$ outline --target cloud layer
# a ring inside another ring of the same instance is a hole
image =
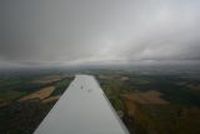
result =
[[[0,32],[0,64],[13,62],[14,63],[32,64],[36,63],[43,64],[69,64],[95,62],[107,63],[110,62],[122,62],[130,63],[136,61],[164,61],[175,60],[179,61],[188,60],[195,60],[199,61],[200,57],[200,1],[196,0],[157,0],[159,1],[151,0],[83,0],[18,0],[1,0],[0,4],[2,10],[0,15],[2,19],[0,26],[2,30]]]

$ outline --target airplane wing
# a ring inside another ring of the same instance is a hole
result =
[[[118,116],[103,92],[95,78],[93,76],[85,75],[77,75],[73,81],[68,88],[55,105],[36,130],[35,130],[34,134],[128,134],[128,131]]]

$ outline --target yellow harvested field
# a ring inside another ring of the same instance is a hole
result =
[[[159,105],[169,104],[170,103],[163,99],[161,97],[162,94],[161,93],[157,91],[151,90],[152,91],[140,92],[135,92],[130,94],[124,95],[122,96],[124,101],[125,107],[127,113],[130,117],[134,117],[136,111],[139,109],[137,104],[148,105],[148,104]]]
[[[46,76],[40,79],[34,80],[30,82],[32,83],[36,83],[45,84],[58,81],[62,79],[64,77],[62,77],[58,75],[53,75],[51,76]]]
[[[157,91],[151,90],[152,91],[140,92],[136,92],[131,94],[125,95],[124,96],[126,99],[127,100],[135,102],[142,104],[169,104],[169,102],[161,98],[162,93],[161,95],[161,93]]]
[[[10,103],[4,102],[2,103],[0,103],[0,108],[8,105]]]
[[[9,102],[7,102],[0,98],[0,107],[1,107],[5,106],[9,104]]]
[[[46,99],[45,99],[41,102],[45,103],[48,103],[53,101],[57,101],[60,97],[61,96],[53,96],[51,97],[50,97]]]
[[[123,81],[125,81],[129,80],[129,77],[124,76],[120,79]]]
[[[31,94],[21,98],[19,101],[24,101],[32,99],[36,99],[37,98],[42,100],[50,96],[55,89],[55,87],[54,86],[50,86],[48,87],[42,88],[42,89]]]
[[[193,90],[198,90],[196,91],[200,90],[200,84],[196,85],[194,85],[190,84],[192,85],[188,85],[186,86]]]

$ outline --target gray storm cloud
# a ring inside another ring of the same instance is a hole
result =
[[[199,61],[200,57],[200,1],[196,0],[157,0],[159,1],[151,0],[0,0],[1,7],[0,40],[0,64],[7,63],[21,63],[58,64],[98,62],[126,62],[130,63],[135,61],[156,60],[195,60]]]

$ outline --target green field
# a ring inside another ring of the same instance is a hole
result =
[[[46,87],[52,86],[56,87],[52,94],[48,97],[45,99],[48,99],[55,96],[61,96],[66,89],[73,78],[71,75],[62,74],[55,72],[51,72],[51,71],[47,73],[39,72],[35,74],[23,74],[9,75],[11,74],[5,75],[0,77],[0,133],[3,134],[32,134],[33,132],[47,114],[51,109],[57,100],[58,99],[53,99],[47,103],[43,103],[42,100],[36,98],[34,99],[29,99],[25,101],[19,101],[21,98],[29,95],[41,90],[42,89]],[[60,79],[54,80],[53,75],[60,76]]]
[[[75,74],[81,73],[94,75],[97,79],[100,85],[116,111],[124,122],[131,134],[200,134],[200,79],[198,71],[194,73],[185,73],[180,72],[174,73],[150,71],[147,73],[139,70],[135,71],[130,68],[115,69],[111,68],[105,69],[94,69],[80,69],[67,71],[59,70],[42,70],[30,73],[20,72],[13,74],[6,73],[6,74],[0,76],[0,133],[13,134],[32,134],[35,129],[40,123],[56,102],[58,97],[62,95],[73,79]],[[23,97],[29,95],[49,86],[54,87],[54,91],[46,98],[48,101],[41,100],[37,98],[24,101],[18,101]]]
[[[98,81],[99,79],[101,85],[112,104],[117,111],[122,111],[124,115],[122,118],[127,126],[131,133],[138,134],[189,134],[187,133],[196,134],[200,134],[200,128],[198,127],[200,123],[200,89],[196,88],[195,89],[191,89],[199,85],[199,80],[190,78],[185,78],[183,79],[181,75],[146,75],[140,74],[142,75],[132,73],[126,74],[127,73],[119,74],[104,74],[103,78],[101,77],[103,72],[99,75],[97,75]],[[162,99],[166,100],[169,104],[162,105],[154,104],[140,104],[140,102],[134,101],[130,101],[127,109],[126,101],[128,100],[123,99],[122,95],[129,95],[133,93],[142,92],[152,91],[153,90],[162,93]],[[128,77],[124,82],[122,77]],[[129,113],[134,110],[134,116]],[[176,83],[185,83],[183,84],[178,84]],[[192,85],[194,86],[188,86],[188,84]]]

